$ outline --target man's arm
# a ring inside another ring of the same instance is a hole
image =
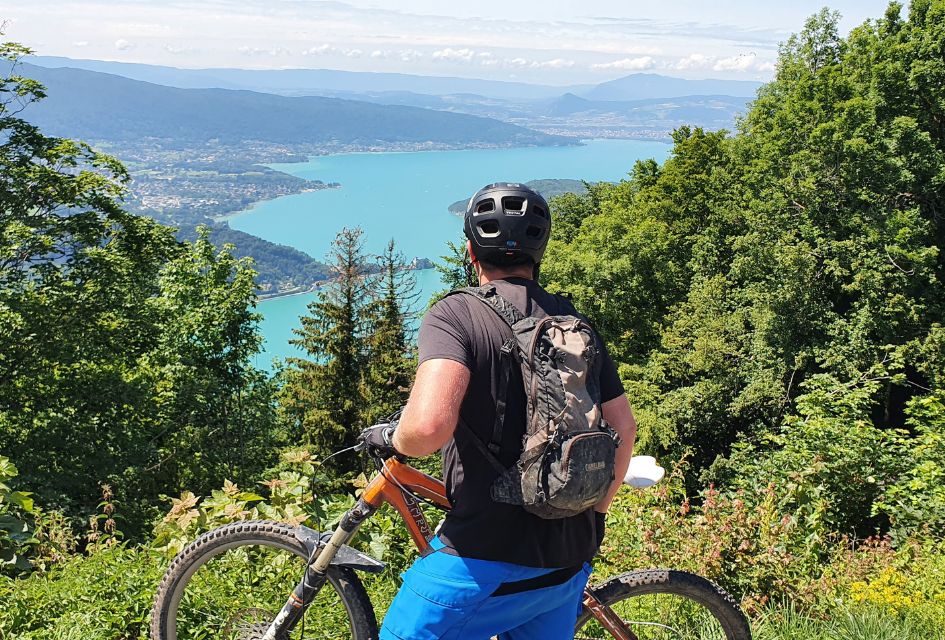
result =
[[[606,513],[626,474],[632,454],[636,433],[636,423],[629,403],[625,393],[602,404],[603,417],[618,434],[621,439],[621,443],[616,453],[615,470],[615,479],[606,496],[595,506],[595,510],[602,513]]]
[[[465,365],[450,359],[435,358],[423,362],[418,368],[416,378],[407,404],[391,441],[398,452],[409,457],[421,457],[437,451],[451,439],[458,421],[461,404],[465,396],[470,379],[470,371]]]

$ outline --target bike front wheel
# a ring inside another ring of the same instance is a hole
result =
[[[223,526],[204,534],[178,554],[166,572],[157,593],[151,619],[151,640],[260,640],[305,572],[309,556],[306,547],[296,536],[294,527],[281,523],[268,521],[244,521]],[[292,640],[371,640],[377,638],[377,624],[372,605],[362,584],[352,569],[333,566],[328,571],[328,580],[309,607],[302,622],[287,636]]]
[[[732,597],[720,587],[701,577],[684,571],[668,570],[640,570],[619,575],[591,590],[594,596],[618,615],[639,640],[752,640],[748,621]],[[608,638],[612,637],[585,607],[578,619],[575,636],[576,640]]]

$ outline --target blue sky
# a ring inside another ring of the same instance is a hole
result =
[[[486,78],[557,84],[598,82],[635,72],[651,72],[690,78],[769,79],[773,73],[778,44],[803,26],[804,19],[824,6],[822,1],[771,2],[740,0],[697,1],[575,0],[478,0],[474,2],[445,2],[441,0],[349,0],[345,2],[309,0],[0,0],[0,18],[7,21],[5,37],[32,46],[39,54],[189,67],[320,68]],[[886,0],[835,0],[828,6],[841,12],[844,32],[867,19],[882,16]]]

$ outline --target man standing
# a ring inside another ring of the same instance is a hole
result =
[[[473,295],[451,295],[436,303],[424,317],[419,334],[419,366],[409,401],[395,429],[382,425],[366,430],[363,438],[379,454],[420,457],[442,448],[447,494],[453,506],[431,544],[433,552],[418,559],[404,575],[404,583],[393,602],[381,630],[381,640],[469,639],[552,640],[571,638],[590,570],[588,563],[603,539],[604,516],[627,470],[635,436],[635,421],[613,363],[596,335],[599,366],[590,380],[601,414],[619,438],[613,466],[614,478],[593,507],[567,517],[539,516],[519,505],[495,499],[494,486],[503,468],[513,468],[522,454],[526,426],[526,395],[519,366],[509,366],[508,350],[512,333],[510,322]],[[499,183],[484,188],[471,197],[464,220],[467,248],[481,285],[513,308],[515,317],[577,316],[569,300],[544,292],[535,279],[552,228],[549,207],[542,197],[523,185]]]

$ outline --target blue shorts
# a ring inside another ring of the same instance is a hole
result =
[[[494,636],[504,640],[571,640],[582,603],[582,595],[592,568],[587,564],[571,578],[561,584],[507,595],[492,595],[500,584],[532,579],[556,570],[521,566],[508,563],[464,558],[442,551],[444,545],[437,537],[430,542],[436,551],[418,559],[402,576],[403,583],[384,619],[379,640],[488,640]]]

